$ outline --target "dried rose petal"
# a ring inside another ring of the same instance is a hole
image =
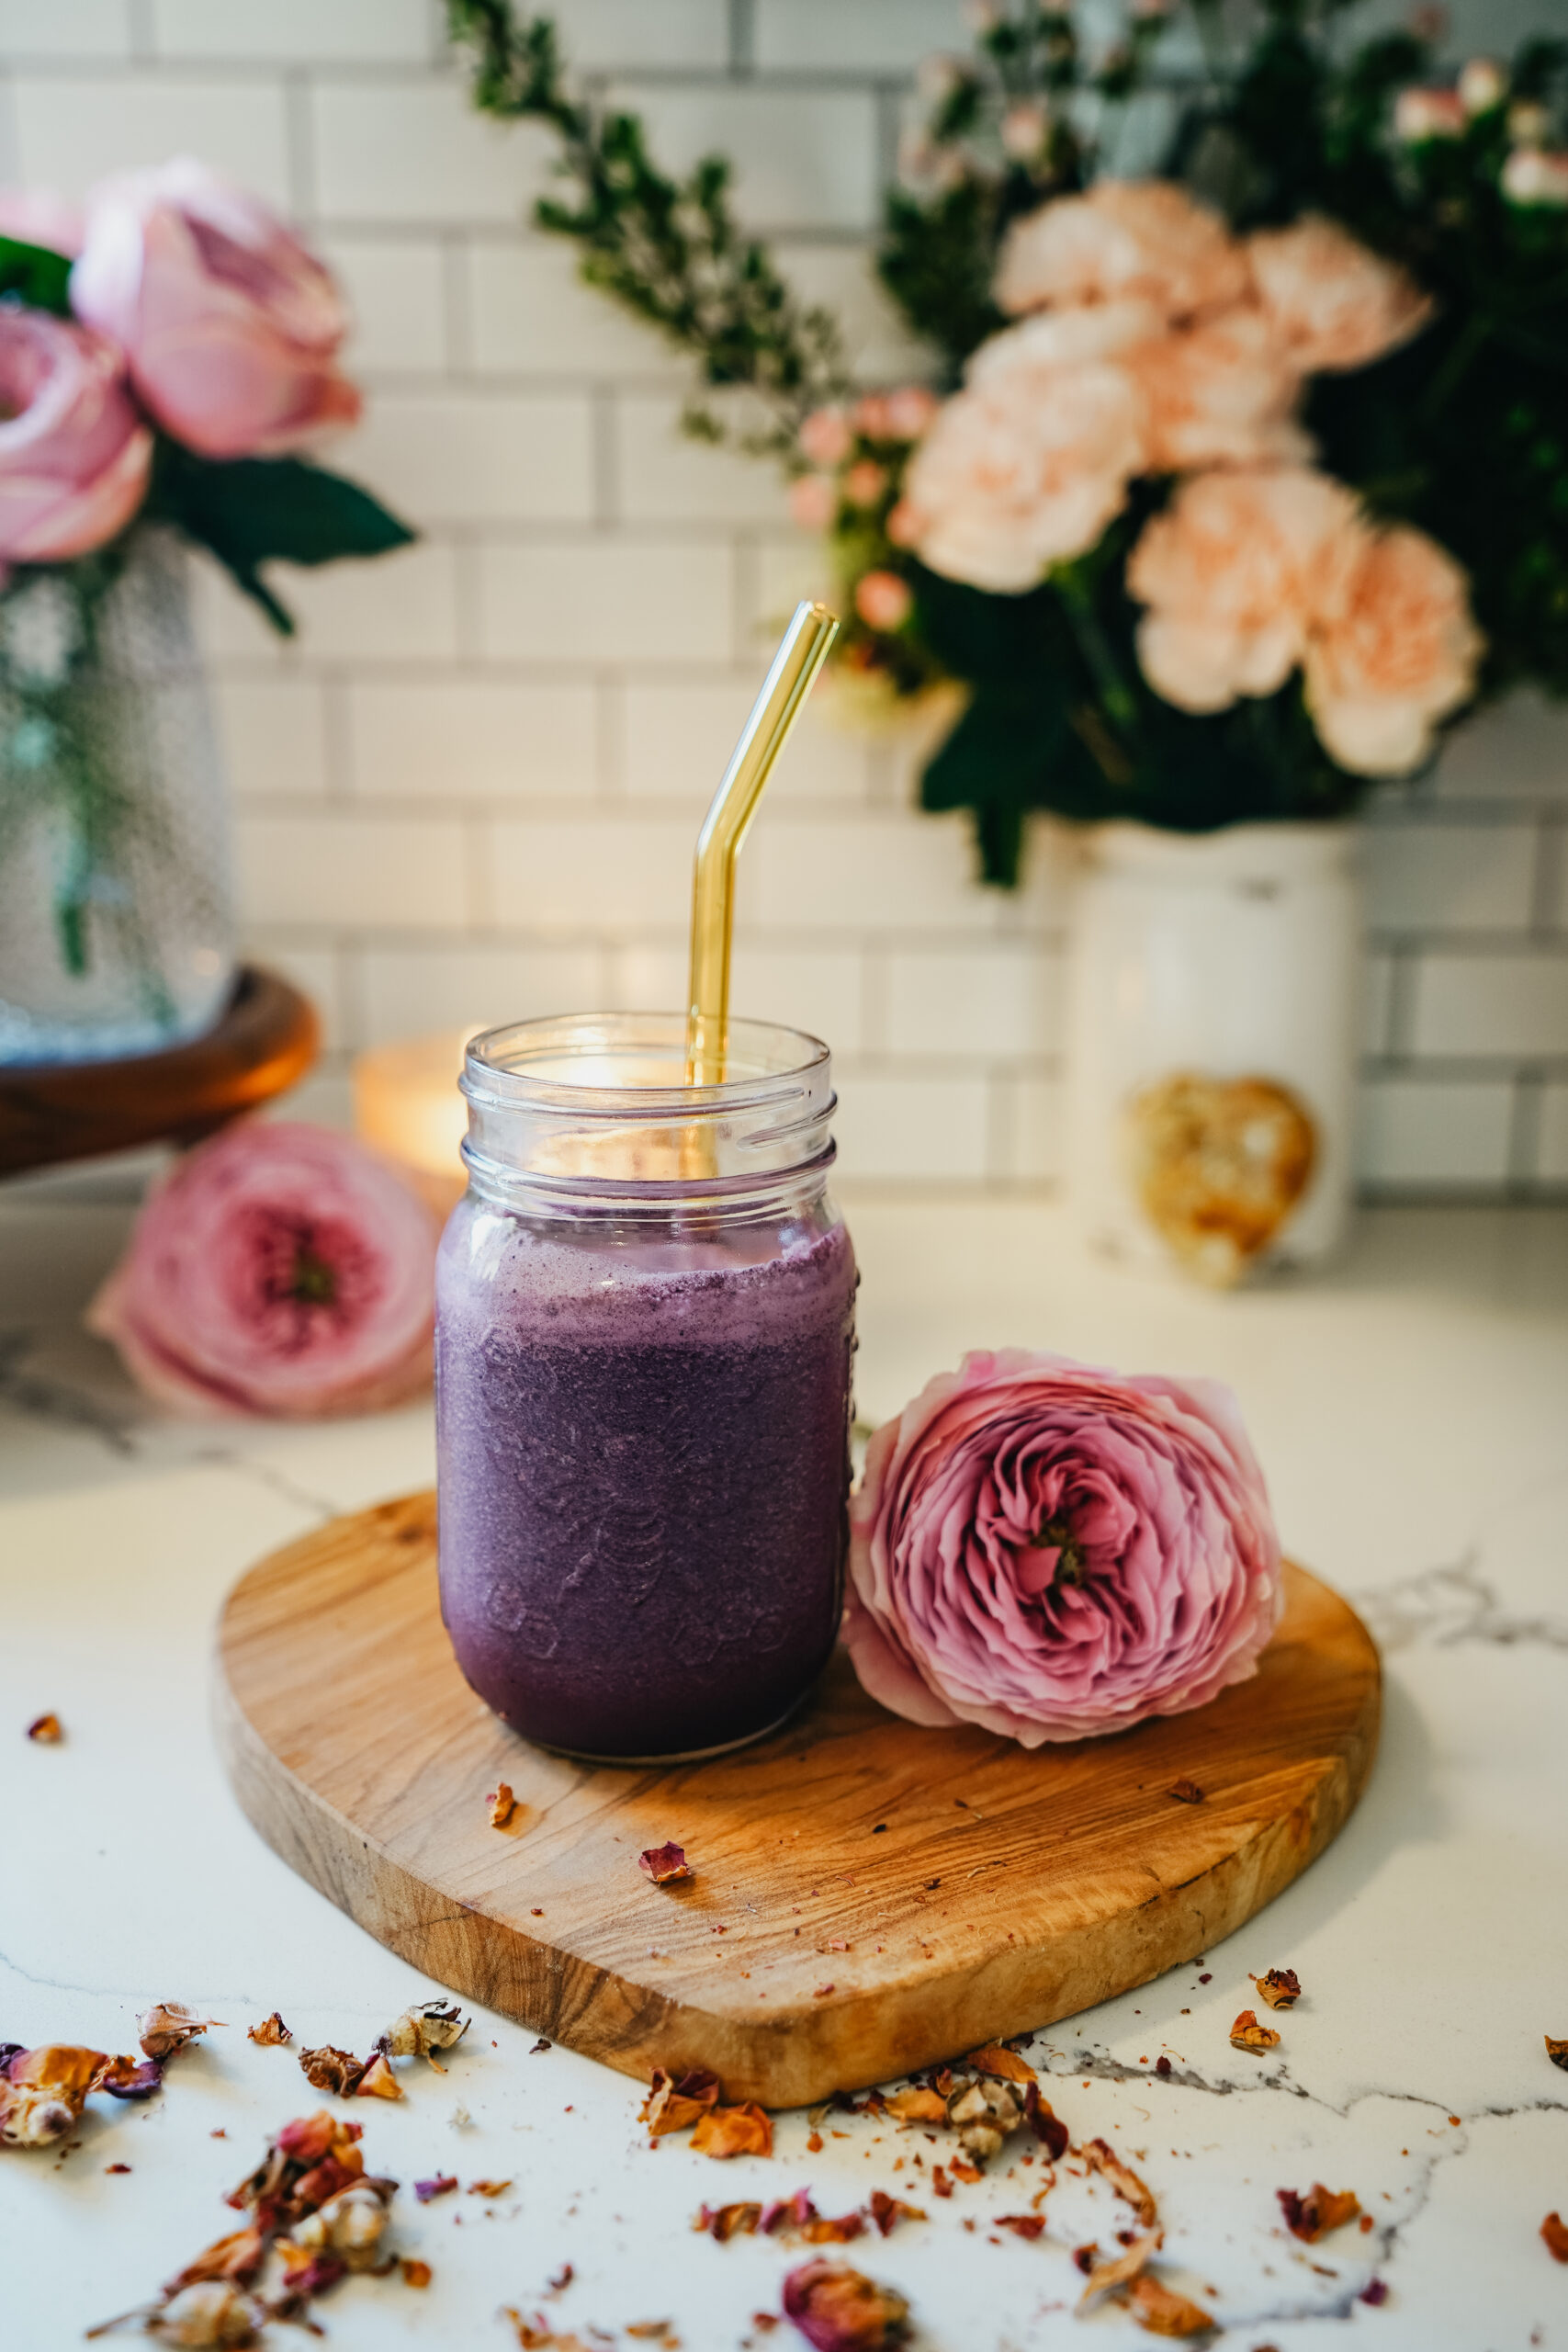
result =
[[[145,2322],[145,2333],[155,2341],[183,2347],[242,2347],[255,2343],[258,2315],[245,2296],[232,2285],[217,2281],[192,2285],[180,2291]]]
[[[1021,2214],[995,2216],[995,2226],[1006,2229],[1021,2238],[1031,2240],[1039,2239],[1046,2226],[1044,2217],[1040,2215]]]
[[[1359,2199],[1353,2191],[1331,2192],[1321,2183],[1316,2183],[1304,2197],[1291,2189],[1280,2189],[1275,2192],[1290,2232],[1303,2243],[1314,2244],[1324,2235],[1351,2221],[1360,2212]]]
[[[1229,2038],[1233,2046],[1256,2054],[1260,2054],[1279,2045],[1281,2038],[1278,2030],[1260,2025],[1254,2011],[1247,2009],[1239,2013],[1231,2029]]]
[[[1191,2337],[1213,2329],[1217,2324],[1212,2314],[1187,2298],[1165,2287],[1145,2271],[1133,2281],[1127,2295],[1139,2324],[1151,2334],[1172,2338]]]
[[[173,2297],[190,2284],[219,2279],[248,2285],[259,2269],[267,2248],[267,2235],[263,2230],[254,2224],[216,2240],[164,2286],[164,2297]]]
[[[433,2275],[431,2266],[422,2259],[404,2257],[398,2263],[403,2282],[410,2287],[422,2290],[429,2286]]]
[[[1067,2147],[1070,2135],[1066,2125],[1055,2113],[1050,2104],[1038,2090],[1037,2085],[1031,2085],[1025,2091],[1024,2120],[1053,2161],[1059,2160]]]
[[[516,1801],[511,1785],[502,1781],[495,1790],[487,1793],[486,1800],[491,1826],[500,1828],[505,1827],[511,1820],[516,1805]]]
[[[284,2155],[303,2165],[314,2165],[329,2153],[343,2134],[355,2139],[361,2134],[358,2124],[342,2123],[330,2110],[319,2109],[311,2116],[295,2120],[283,2127],[276,2136],[274,2144]]]
[[[1298,1976],[1293,1970],[1270,1969],[1263,1975],[1251,1978],[1258,1994],[1272,2009],[1291,2008],[1301,1996],[1302,1989]]]
[[[48,2146],[65,2137],[79,2120],[89,2091],[101,2068],[109,2063],[107,2053],[76,2045],[44,2045],[14,2052],[7,2062],[0,2084],[0,2144],[26,2147]]]
[[[378,2046],[388,2057],[423,2056],[437,2072],[445,2073],[434,2052],[453,2048],[468,2031],[471,2020],[455,2005],[436,2000],[412,2006],[404,2011],[379,2038]]]
[[[1083,2310],[1109,2292],[1127,2285],[1141,2274],[1149,2261],[1163,2243],[1163,2232],[1155,2228],[1136,2237],[1122,2254],[1103,2262],[1095,2262],[1089,2271],[1087,2282],[1079,2300],[1079,2309]]]
[[[1204,1801],[1204,1792],[1201,1786],[1190,1778],[1183,1775],[1173,1783],[1168,1792],[1176,1801],[1190,1804],[1195,1804]]]
[[[1098,2138],[1084,2144],[1079,2152],[1092,2171],[1099,2171],[1134,2211],[1145,2228],[1154,2227],[1157,2219],[1157,2206],[1153,2194],[1138,2176],[1120,2159],[1103,2138]]]
[[[866,2222],[861,2213],[854,2211],[834,2219],[817,2215],[807,2223],[801,2233],[807,2242],[812,2244],[843,2244],[852,2242],[865,2233]]]
[[[928,2217],[925,2211],[893,2197],[879,2189],[873,2189],[868,2201],[873,2221],[880,2235],[888,2236],[901,2220],[925,2221]]]
[[[656,2068],[638,2118],[649,2125],[651,2138],[656,2139],[696,2123],[705,2113],[716,2106],[722,2093],[718,2078],[705,2070],[691,2070],[676,2078],[662,2068]]]
[[[424,2204],[457,2189],[458,2183],[456,2176],[435,2176],[413,2183],[414,2192],[419,2202]]]
[[[704,2204],[692,2226],[695,2230],[710,2235],[720,2243],[725,2243],[736,2235],[755,2233],[763,2210],[759,2202],[739,2202],[715,2209]]]
[[[26,1736],[35,1744],[58,1744],[64,1738],[60,1718],[54,1713],[46,1713],[33,1719],[27,1726]]]
[[[1386,2301],[1389,2291],[1387,2285],[1382,2279],[1374,2276],[1359,2292],[1357,2299],[1371,2307],[1379,2307]],[[1568,2252],[1557,2258],[1568,2260]],[[1565,2244],[1568,2244],[1568,2233],[1564,2233]]]
[[[211,2025],[221,2025],[222,2021],[204,2017],[184,2004],[158,2003],[138,2018],[140,2046],[148,2058],[166,2059],[198,2036],[204,2035]]]
[[[268,2046],[286,2046],[292,2039],[291,2033],[282,2019],[280,2014],[276,2009],[264,2020],[248,2030],[248,2039],[256,2043]]]
[[[373,2097],[389,2100],[401,2099],[405,2094],[384,2052],[378,2052],[365,2068],[355,2087],[355,2095],[358,2097]]]
[[[877,2352],[902,2342],[908,2334],[908,2305],[903,2297],[850,2267],[821,2258],[806,2263],[785,2276],[783,2290],[784,2312],[817,2352]]]
[[[378,2260],[388,2222],[390,2185],[364,2179],[350,2184],[294,2226],[293,2242],[314,2258],[339,2262],[351,2270],[368,2270]]]
[[[761,2233],[793,2235],[817,2218],[816,2210],[810,2199],[808,2190],[803,2188],[797,2190],[789,2199],[774,2199],[763,2208],[758,2226]]]
[[[639,1867],[656,1885],[665,1885],[691,1879],[694,1875],[682,1847],[674,1842],[670,1842],[660,1848],[645,1850],[639,1857]]]
[[[1036,2072],[1017,2053],[1002,2045],[989,2043],[969,2053],[965,2063],[982,2074],[1027,2086],[1038,2083]]]
[[[108,2058],[89,2087],[121,2099],[141,2099],[151,2096],[162,2086],[163,2062],[155,2058],[139,2062],[130,2054]]]
[[[298,2061],[312,2087],[346,2098],[354,2095],[367,2069],[367,2062],[359,2060],[350,2052],[331,2045],[324,2045],[315,2048],[300,2049]]]
[[[934,2089],[912,2086],[890,2097],[886,2103],[889,2111],[901,2120],[909,2122],[931,2122],[942,2124],[946,2122],[946,2102]]]
[[[503,2179],[479,2179],[470,2183],[467,2193],[493,2200],[504,2195],[513,2186],[511,2177]]]
[[[1545,2035],[1545,2048],[1550,2060],[1557,2067],[1568,2070],[1568,2040],[1559,2041]]]
[[[773,2120],[756,2102],[749,2101],[733,2107],[715,2107],[705,2111],[698,2120],[691,2144],[694,2151],[716,2159],[726,2159],[743,2154],[771,2156],[773,2150]]]

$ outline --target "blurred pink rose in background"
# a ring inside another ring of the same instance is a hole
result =
[[[854,598],[856,610],[867,626],[884,633],[900,628],[912,612],[913,595],[906,582],[897,574],[884,570],[874,570],[864,574],[856,585]]]
[[[1139,298],[1155,303],[1167,321],[1190,317],[1242,300],[1248,291],[1246,258],[1223,220],[1171,181],[1105,179],[1085,195],[1057,198],[1014,223],[1003,246],[994,288],[1000,308],[1014,315],[1052,304],[1077,305]]]
[[[107,542],[129,521],[145,496],[153,439],[127,396],[121,356],[97,334],[50,313],[0,304],[0,561],[49,563],[81,555]]]
[[[851,1504],[851,1581],[843,1636],[863,1687],[897,1714],[931,1726],[970,1722],[1029,1746],[1125,1729],[1147,1717],[1191,1710],[1253,1673],[1282,1609],[1281,1562],[1265,1486],[1231,1393],[1218,1383],[1114,1374],[1049,1354],[1013,1351],[967,1355],[957,1373],[941,1375],[872,1440],[861,1485]]]
[[[1308,468],[1215,470],[1180,483],[1168,506],[1146,524],[1127,562],[1127,592],[1148,609],[1136,632],[1139,662],[1149,683],[1166,700],[1185,710],[1208,713],[1227,708],[1240,695],[1274,693],[1303,658],[1312,617],[1330,594],[1336,568],[1355,560],[1359,502],[1343,484]]]
[[[182,1158],[146,1201],[124,1257],[88,1309],[88,1327],[115,1344],[139,1385],[178,1412],[205,1417],[249,1414],[310,1419],[383,1408],[422,1392],[431,1379],[436,1222],[397,1170],[349,1136],[304,1124],[242,1124]]]
[[[804,456],[815,466],[829,468],[842,465],[853,447],[853,435],[850,423],[840,407],[828,406],[811,412],[803,422],[798,435],[799,446]]]
[[[1310,456],[1313,445],[1293,418],[1301,380],[1282,343],[1257,306],[1240,305],[1140,345],[1127,358],[1147,402],[1146,453],[1149,471],[1174,472],[1213,464],[1253,464]]]
[[[1286,228],[1256,232],[1247,242],[1247,254],[1264,312],[1289,361],[1303,372],[1358,369],[1410,340],[1431,318],[1435,304],[1402,268],[1380,257],[1336,222],[1310,213]]]
[[[833,523],[839,504],[839,492],[836,481],[831,475],[816,472],[800,475],[788,486],[787,502],[792,519],[804,530],[825,531]]]
[[[360,395],[335,367],[348,320],[331,275],[266,207],[190,158],[107,180],[89,194],[84,245],[71,275],[71,301],[76,314],[121,345],[137,393],[156,421],[191,449],[215,459],[284,453],[310,444],[328,429],[354,424],[360,412]]]
[[[1472,695],[1485,642],[1472,616],[1466,573],[1435,541],[1412,527],[1362,530],[1353,562],[1344,567],[1311,632],[1305,660],[1305,697],[1316,730],[1332,757],[1353,774],[1398,776],[1417,767],[1433,749],[1438,722]]]
[[[73,257],[80,250],[83,233],[82,208],[50,188],[12,187],[0,190],[0,235]]]

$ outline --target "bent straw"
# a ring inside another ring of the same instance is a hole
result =
[[[727,1056],[735,863],[765,785],[840,627],[837,617],[820,603],[800,603],[710,805],[697,841],[694,861],[687,1024],[686,1083],[704,1085],[723,1081]]]

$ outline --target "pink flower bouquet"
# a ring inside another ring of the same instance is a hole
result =
[[[432,1375],[435,1223],[419,1197],[391,1167],[348,1136],[301,1124],[236,1125],[187,1155],[149,1198],[124,1257],[88,1308],[87,1326],[117,1346],[129,1370],[146,1393],[177,1411],[202,1418],[248,1414],[309,1419],[381,1409],[422,1392]]]
[[[1264,1482],[1230,1391],[1215,1382],[1119,1374],[1050,1353],[970,1353],[956,1373],[940,1375],[874,1437],[852,1510],[851,1585],[843,1635],[863,1686],[893,1713],[929,1726],[971,1722],[1027,1747],[1126,1729],[1148,1717],[1192,1710],[1253,1673],[1282,1609],[1280,1555]]]

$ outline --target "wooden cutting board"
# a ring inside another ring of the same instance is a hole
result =
[[[288,1862],[375,1936],[434,1980],[632,2075],[699,2065],[716,2070],[728,2095],[786,2108],[872,2082],[1068,2016],[1211,1949],[1294,1879],[1341,1828],[1365,1784],[1379,1733],[1380,1674],[1375,1646],[1349,1606],[1306,1572],[1288,1569],[1288,1612],[1256,1676],[1200,1711],[1102,1740],[1028,1751],[978,1731],[926,1731],[892,1717],[862,1692],[840,1655],[813,1702],[781,1734],[728,1758],[659,1770],[579,1766],[528,1746],[497,1720],[462,1681],[437,1613],[434,1496],[425,1492],[337,1521],[249,1570],[228,1600],[219,1640],[218,1724],[231,1778],[249,1818]],[[696,1872],[689,1886],[660,1891],[638,1870],[639,1852],[675,1839]],[[486,1795],[505,1779],[519,1801],[508,1830],[491,1827]],[[1290,1961],[1263,1939],[1247,1957],[1258,1968]],[[1196,1804],[1169,1793],[1182,1777],[1202,1788]]]

